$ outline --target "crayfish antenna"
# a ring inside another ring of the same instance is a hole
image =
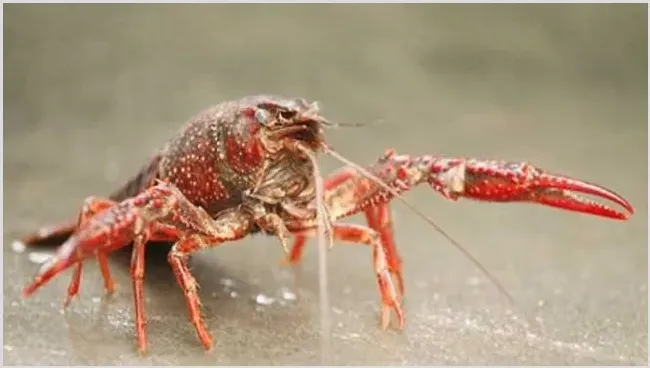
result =
[[[326,120],[321,117],[321,120],[325,122],[325,126],[329,128],[337,128],[341,127],[348,128],[359,128],[366,127],[383,123],[385,121],[382,119],[378,119],[374,120],[369,123],[345,123]]]
[[[350,166],[355,169],[361,174],[374,182],[386,190],[410,209],[411,211],[431,225],[436,231],[444,237],[456,248],[472,262],[497,288],[502,295],[507,298],[510,303],[514,305],[515,301],[511,294],[505,288],[498,279],[463,246],[442,229],[435,221],[421,211],[400,195],[395,189],[390,187],[379,178],[371,173],[366,169],[344,157],[323,142],[323,148],[326,153],[345,164]]]
[[[316,187],[316,202],[318,229],[318,235],[319,261],[318,265],[319,273],[319,296],[321,303],[321,309],[320,313],[321,321],[321,359],[324,363],[329,356],[330,348],[330,333],[331,325],[327,273],[327,261],[328,249],[333,246],[333,236],[331,220],[323,199],[324,195],[324,188],[323,179],[318,166],[316,158],[310,150],[304,147],[299,145],[298,149],[304,153],[312,163],[314,179]]]

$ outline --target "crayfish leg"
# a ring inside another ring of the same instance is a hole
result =
[[[166,242],[178,240],[178,234],[176,230],[173,226],[157,223],[152,223],[147,235],[143,234],[136,236],[133,242],[132,257],[131,259],[130,270],[133,286],[134,300],[135,320],[136,336],[139,353],[145,353],[147,348],[146,319],[144,304],[144,288],[145,266],[145,250],[147,242]],[[108,265],[105,253],[99,253],[98,256],[102,270],[108,272]],[[104,267],[102,267],[102,258],[104,261]],[[109,277],[103,280],[113,280]]]
[[[63,303],[63,308],[66,308],[74,297],[78,295],[82,276],[83,266],[83,262],[78,262],[75,266],[73,273],[72,278],[68,287],[68,291]],[[97,257],[104,283],[104,287],[107,294],[113,294],[115,290],[115,284],[110,274],[107,254],[100,252]]]
[[[104,282],[104,288],[108,294],[113,294],[115,290],[115,283],[112,278],[110,272],[108,260],[108,257],[106,253],[101,252],[97,254],[98,262],[100,269]]]
[[[334,228],[334,233],[336,240],[345,241],[355,244],[361,244],[369,246],[373,249],[373,264],[382,301],[381,324],[382,329],[386,329],[390,321],[390,312],[392,308],[395,312],[398,319],[398,328],[402,330],[404,323],[404,317],[397,291],[393,284],[389,268],[386,254],[383,247],[379,233],[368,227],[351,224],[337,224]]]
[[[210,247],[216,247],[226,242],[240,239],[247,235],[251,228],[253,223],[252,217],[247,214],[237,211],[228,211],[221,214],[214,220],[202,221],[201,217],[209,219],[205,213],[196,208],[184,208],[184,216],[193,224],[201,224],[201,228],[196,228],[194,232],[183,237],[175,243],[168,255],[168,260],[179,285],[184,293],[188,309],[190,322],[194,325],[199,339],[207,350],[211,349],[213,342],[203,320],[200,308],[201,304],[198,294],[198,284],[188,268],[188,260],[191,253]]]
[[[201,303],[198,294],[198,284],[196,280],[190,272],[187,263],[189,254],[205,247],[204,242],[191,237],[182,240],[175,244],[172,250],[169,254],[168,259],[178,283],[184,294],[188,310],[190,321],[194,326],[199,339],[206,349],[211,349],[213,344],[212,338],[207,329],[201,313]]]
[[[73,229],[73,231],[87,223],[93,217],[99,213],[116,204],[114,201],[93,196],[85,199],[76,224]],[[78,262],[75,266],[65,299],[64,298],[63,307],[66,308],[74,297],[78,294],[82,276],[83,262]],[[115,284],[110,274],[107,257],[104,252],[98,252],[97,257],[107,293],[112,294],[115,288]]]
[[[363,211],[369,227],[378,233],[381,240],[381,244],[384,250],[388,266],[389,271],[397,281],[397,290],[400,297],[404,294],[405,289],[402,270],[402,261],[395,244],[392,219],[390,205],[386,203],[382,203],[368,208]],[[297,265],[302,258],[307,239],[306,235],[296,234],[295,239],[290,251],[288,258],[283,259],[283,263],[293,265]]]
[[[64,300],[63,305],[64,310],[68,306],[71,300],[78,294],[83,268],[83,262],[78,262],[75,266],[72,278],[68,287],[67,294]]]
[[[307,237],[302,235],[296,235],[294,242],[290,250],[289,257],[287,258],[283,258],[281,262],[283,264],[293,265],[297,265],[300,261],[302,257],[305,244],[306,246]]]
[[[145,247],[147,239],[144,235],[138,235],[135,239],[133,245],[132,256],[130,270],[132,278],[134,295],[135,323],[138,347],[140,353],[145,353],[147,344],[146,333],[146,328],[143,291],[144,274],[145,268]]]
[[[373,265],[376,276],[382,304],[381,319],[381,325],[383,329],[387,328],[390,322],[390,315],[391,309],[395,311],[398,321],[398,328],[402,330],[404,323],[404,316],[403,312],[397,291],[393,283],[384,247],[381,242],[381,236],[377,231],[369,227],[353,224],[333,224],[334,239],[338,241],[345,241],[354,244],[366,245],[372,248],[373,254]],[[308,231],[300,233],[301,236],[316,236],[316,231],[312,229]],[[372,221],[377,220],[374,216]]]
[[[389,271],[397,281],[397,288],[400,298],[404,293],[404,282],[402,272],[402,261],[397,250],[395,243],[392,218],[390,205],[386,203],[381,203],[367,209],[364,213],[368,223],[369,227],[378,232],[387,259]]]

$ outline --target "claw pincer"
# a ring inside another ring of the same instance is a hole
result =
[[[67,239],[58,249],[55,255],[42,265],[31,284],[24,289],[23,296],[27,296],[58,274],[77,263],[93,257],[99,252],[107,253],[127,245],[133,238],[137,230],[138,219],[131,210],[130,201],[109,208],[98,214]]]
[[[60,273],[70,267],[93,257],[112,252],[129,244],[138,234],[159,230],[146,224],[158,217],[164,217],[169,211],[165,209],[160,209],[164,204],[163,199],[171,197],[171,192],[162,186],[153,188],[134,197],[104,209],[89,219],[59,247],[56,254],[46,262],[42,266],[31,283],[23,290],[23,296],[28,296],[41,286]],[[155,215],[149,208],[159,209]]]
[[[482,201],[501,202],[531,202],[562,209],[615,219],[626,219],[633,214],[634,210],[630,203],[617,193],[598,185],[561,175],[550,173],[524,162],[494,161],[471,159],[466,160],[456,159],[451,160],[446,159],[443,165],[433,165],[430,178],[430,184],[440,186],[441,178],[448,174],[451,167],[464,167],[463,173],[463,185],[461,190],[452,191],[454,195]],[[593,200],[578,195],[577,193],[587,194],[611,201],[623,207],[627,212],[622,212]]]

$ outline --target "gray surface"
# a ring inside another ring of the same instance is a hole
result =
[[[330,283],[334,325],[331,364],[639,364],[647,362],[647,172],[646,5],[626,6],[292,6],[222,6],[5,6],[4,223],[4,364],[319,364],[317,256],[312,241],[300,270],[276,266],[282,251],[275,240],[257,237],[201,254],[193,261],[215,347],[206,355],[187,320],[183,298],[160,249],[149,248],[146,287],[150,355],[140,358],[135,353],[131,289],[128,276],[128,254],[118,253],[111,262],[120,288],[116,296],[103,302],[100,276],[94,261],[87,264],[81,295],[65,317],[58,312],[71,272],[66,272],[25,301],[18,294],[38,267],[9,247],[12,240],[31,229],[73,215],[88,194],[105,194],[127,178],[186,118],[214,102],[251,93],[269,92],[321,100],[328,117],[345,122],[385,122],[365,129],[340,129],[328,137],[338,150],[359,163],[370,163],[389,146],[406,153],[441,152],[445,154],[528,160],[543,167],[600,183],[624,194],[639,210],[629,222],[617,222],[529,205],[496,205],[467,202],[449,203],[425,187],[407,195],[482,260],[518,300],[514,311],[480,273],[438,234],[399,204],[395,204],[397,240],[405,262],[407,327],[403,333],[379,331],[377,290],[367,249],[342,245],[330,253]],[[251,300],[258,293],[277,297],[284,286],[296,293],[297,300],[261,307]],[[223,277],[235,281],[236,299],[221,285]],[[327,171],[339,165],[331,159],[322,159]],[[524,322],[537,319],[544,328]]]

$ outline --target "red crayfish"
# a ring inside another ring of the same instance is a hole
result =
[[[290,262],[299,262],[306,239],[317,234],[321,217],[332,240],[364,244],[372,248],[373,263],[382,302],[381,322],[383,328],[388,327],[391,309],[396,312],[399,328],[405,323],[399,299],[404,291],[401,260],[395,246],[388,201],[419,184],[426,183],[449,200],[455,200],[461,197],[490,202],[529,202],[616,219],[625,219],[635,211],[622,196],[597,185],[547,172],[526,163],[443,157],[431,155],[414,156],[400,155],[388,150],[375,164],[363,168],[356,166],[329,148],[324,139],[324,128],[334,125],[320,115],[318,104],[302,99],[287,99],[263,94],[220,103],[197,114],[122,188],[106,198],[90,197],[86,199],[78,217],[72,221],[38,231],[21,239],[27,246],[61,237],[67,238],[52,258],[43,265],[22,295],[28,296],[58,274],[71,267],[73,272],[64,305],[79,292],[83,261],[97,257],[107,292],[115,290],[106,258],[108,253],[133,243],[131,267],[135,304],[135,323],[139,351],[146,351],[145,317],[143,303],[143,289],[145,246],[150,241],[175,242],[167,258],[186,299],[190,319],[202,344],[209,349],[213,342],[201,316],[197,284],[187,265],[188,258],[193,252],[243,238],[260,231],[279,237]],[[321,152],[329,153],[350,165],[328,176],[319,190],[315,155]],[[610,200],[625,208],[626,214],[599,203],[578,197],[574,192],[581,192]],[[339,223],[338,220],[361,212],[365,214],[369,226]],[[292,250],[286,245],[291,236],[295,237]]]

